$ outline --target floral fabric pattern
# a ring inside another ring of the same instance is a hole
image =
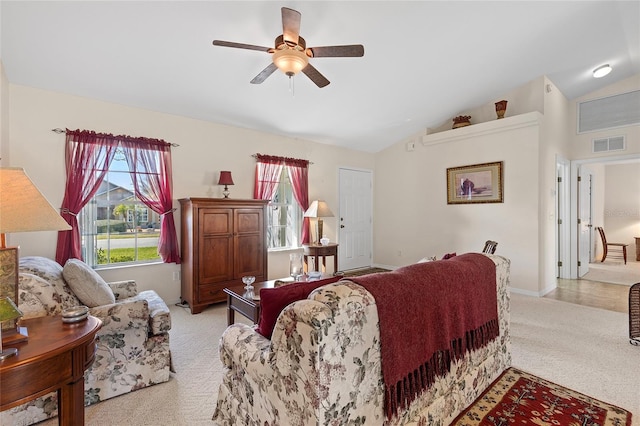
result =
[[[90,405],[126,393],[169,380],[170,368],[169,331],[171,327],[170,312],[164,301],[153,290],[138,292],[134,281],[109,283],[116,297],[116,303],[92,308],[90,314],[102,320],[102,326],[98,333],[97,349],[94,363],[85,373],[85,405]],[[81,304],[66,284],[62,276],[62,267],[53,260],[40,257],[25,257],[20,260],[19,306],[27,318],[60,314],[64,309]],[[17,425],[29,425],[57,415],[57,398],[54,392],[40,398],[0,413],[0,424]]]
[[[437,378],[435,383],[397,417],[386,419],[383,412],[384,392],[381,365],[378,316],[374,298],[362,287],[345,279],[313,290],[308,299],[296,302],[286,307],[278,318],[271,341],[256,333],[253,328],[243,324],[234,324],[227,328],[220,340],[220,357],[225,370],[213,419],[217,425],[230,426],[239,424],[260,426],[291,425],[424,425],[445,426],[478,397],[511,363],[509,328],[509,295],[507,291],[510,261],[500,256],[488,255],[496,265],[496,274],[500,335],[486,346],[470,353],[452,364],[449,374]]]

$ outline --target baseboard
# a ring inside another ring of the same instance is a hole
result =
[[[395,270],[399,268],[400,267],[396,266],[386,265],[382,264],[375,263],[371,265],[371,267],[382,268],[382,269]]]

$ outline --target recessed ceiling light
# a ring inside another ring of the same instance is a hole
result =
[[[593,71],[593,74],[594,78],[599,78],[603,77],[607,75],[612,71],[612,68],[608,63],[597,68]]]

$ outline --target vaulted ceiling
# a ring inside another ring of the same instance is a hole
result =
[[[503,94],[544,74],[571,100],[640,72],[640,1],[608,1],[407,1],[151,1],[4,1],[0,3],[1,32],[0,55],[9,82],[178,115],[371,152],[378,151],[428,127],[436,127],[464,111],[496,100]],[[214,39],[271,47],[282,30],[281,7],[286,6],[302,13],[300,33],[309,46],[364,44],[364,58],[311,58],[311,63],[332,83],[320,89],[301,73],[291,81],[278,70],[262,84],[248,83],[272,61],[269,53],[213,46]],[[612,64],[613,72],[602,79],[592,79],[591,70],[604,63]]]

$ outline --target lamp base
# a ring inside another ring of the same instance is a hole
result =
[[[228,188],[226,184],[222,193],[224,197],[225,198],[229,198],[230,192],[229,193]]]
[[[14,348],[7,348],[0,352],[0,361],[2,361],[7,358],[17,355],[18,351],[18,349]]]
[[[315,243],[316,245],[320,245],[321,243],[321,238],[323,238],[323,221],[322,219],[318,219],[317,221],[316,230],[316,239]]]

